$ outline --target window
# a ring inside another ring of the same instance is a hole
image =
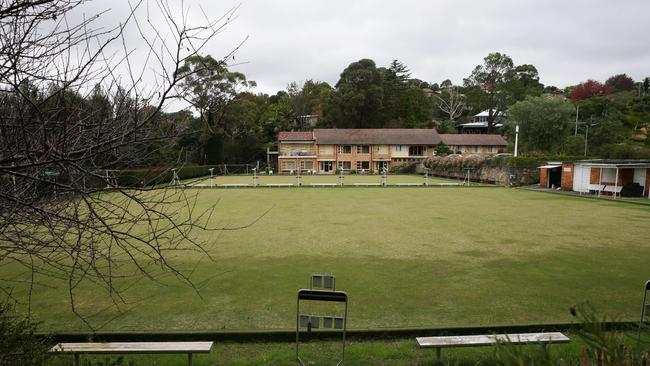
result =
[[[370,168],[370,162],[368,161],[357,161],[356,164],[356,169],[359,170],[369,170]]]
[[[300,165],[301,170],[313,170],[314,168],[314,166],[313,161],[302,161],[301,160]]]
[[[334,151],[334,150],[332,145],[321,145],[317,148],[319,148],[319,153],[325,155],[333,155]]]
[[[424,146],[410,146],[409,149],[409,156],[423,156],[424,154]]]
[[[283,171],[284,170],[295,170],[296,168],[296,162],[294,161],[289,161],[283,160],[281,166]]]
[[[401,152],[403,147],[402,145],[392,145],[392,148],[394,152]]]
[[[473,152],[478,153],[479,151],[479,146],[474,146],[473,148]]]
[[[351,170],[351,161],[338,161],[338,168],[345,170]]]
[[[368,145],[357,145],[357,154],[370,154],[370,146]]]
[[[351,154],[352,148],[352,146],[350,145],[340,145],[336,148],[338,148],[338,153],[341,154]]]
[[[497,148],[495,146],[491,146],[489,149],[489,150],[491,153],[495,153],[497,152]]]
[[[329,172],[333,170],[332,166],[334,162],[330,161],[321,161],[320,164],[320,171],[325,172]]]

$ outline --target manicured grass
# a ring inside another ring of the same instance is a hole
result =
[[[274,329],[291,329],[295,323],[295,290],[308,286],[311,272],[333,272],[337,277],[337,289],[350,293],[349,328],[436,327],[558,322],[571,322],[567,308],[573,304],[590,300],[599,310],[632,321],[638,317],[642,284],[650,277],[650,207],[503,188],[402,189],[398,188],[257,189],[186,190],[198,196],[198,210],[218,202],[217,211],[212,218],[213,225],[229,227],[250,223],[268,209],[272,210],[250,228],[233,231],[196,233],[206,242],[213,261],[197,253],[183,253],[171,260],[193,270],[192,278],[199,285],[201,296],[170,276],[163,279],[164,285],[142,280],[125,293],[130,303],[121,307],[122,313],[115,311],[106,295],[87,283],[78,292],[78,308],[96,324],[105,324],[99,331],[218,331]],[[32,307],[44,330],[83,331],[85,326],[71,313],[64,284],[46,278],[36,279],[47,286],[37,286]],[[5,279],[15,269],[5,266],[0,273]]]
[[[263,186],[267,184],[289,184],[298,185],[298,180],[296,175],[258,175],[258,185]],[[301,184],[305,186],[322,183],[336,184],[340,184],[339,175],[301,175]],[[381,183],[381,176],[372,174],[346,174],[344,177],[344,185],[353,187],[355,183]],[[219,186],[226,184],[244,184],[253,185],[253,175],[231,175],[229,176],[217,176],[213,183]],[[391,175],[387,176],[387,185],[394,185],[400,183],[411,183],[424,184],[424,179],[423,175]],[[462,181],[445,179],[436,177],[428,177],[428,183],[432,185],[443,183],[462,183]],[[210,178],[206,178],[191,179],[184,182],[192,185],[211,185]]]

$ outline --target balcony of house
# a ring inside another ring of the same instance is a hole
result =
[[[284,158],[297,157],[317,157],[317,150],[315,145],[311,144],[281,144],[279,148],[279,156]]]
[[[427,154],[428,150],[427,146],[421,145],[414,145],[408,147],[408,157],[412,159],[423,159],[428,157]]]

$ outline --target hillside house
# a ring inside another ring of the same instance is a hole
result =
[[[461,124],[457,126],[458,132],[460,134],[487,134],[488,128],[488,124],[489,110],[485,110],[473,116],[471,122]],[[501,114],[495,117],[495,122],[494,129],[497,130],[501,129],[503,127]]]

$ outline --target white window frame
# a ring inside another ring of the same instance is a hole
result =
[[[352,154],[352,145],[337,145],[337,150],[338,154],[340,154],[347,155]],[[345,152],[344,150],[345,147],[349,147],[349,152]]]
[[[357,161],[356,164],[356,169],[357,171],[362,170],[370,170],[370,162],[368,161]],[[367,167],[364,167],[360,166],[364,163],[368,164],[367,165]]]
[[[356,145],[357,149],[356,150],[358,155],[366,155],[370,154],[370,145]],[[363,152],[362,150],[364,147],[367,148],[367,152]]]
[[[352,166],[351,161],[345,161],[341,160],[337,162],[337,167],[343,170],[351,170],[352,168]],[[344,163],[348,163],[348,168],[346,168],[344,167]]]

